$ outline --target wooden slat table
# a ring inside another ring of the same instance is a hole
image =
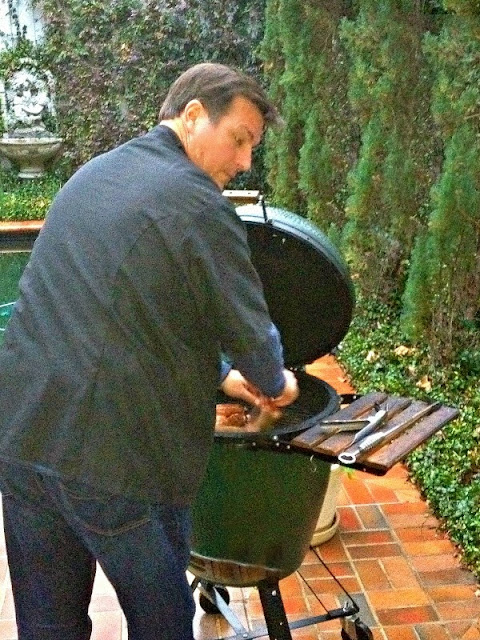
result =
[[[459,411],[454,408],[391,395],[375,391],[360,398],[294,438],[290,443],[292,448],[308,453],[332,463],[341,463],[337,456],[351,450],[355,431],[340,432],[332,435],[325,433],[325,427],[331,428],[341,427],[340,421],[363,420],[374,415],[380,409],[387,410],[386,420],[375,428],[374,433],[390,431],[394,429],[393,435],[388,439],[378,442],[374,448],[358,454],[356,461],[348,466],[382,476],[395,464],[400,461],[444,426],[459,415]],[[362,440],[355,444],[361,445]]]

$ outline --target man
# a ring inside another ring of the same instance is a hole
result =
[[[114,587],[127,620],[129,640],[191,640],[194,605],[185,574],[188,563],[189,510],[204,473],[213,436],[216,391],[220,381],[220,353],[236,364],[234,370],[224,366],[222,388],[228,394],[255,403],[257,389],[280,407],[291,403],[299,393],[294,375],[283,368],[280,338],[270,319],[259,279],[250,261],[244,226],[221,192],[228,181],[250,167],[252,148],[260,142],[265,127],[278,117],[261,88],[251,79],[223,65],[203,64],[190,69],[173,84],[160,112],[160,123],[154,130],[88,162],[69,180],[56,197],[20,283],[20,295],[8,327],[0,357],[0,484],[3,494],[5,530],[20,640],[84,640],[90,637],[91,623],[87,613],[97,560]]]

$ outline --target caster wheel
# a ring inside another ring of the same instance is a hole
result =
[[[366,624],[358,620],[354,622],[353,636],[348,633],[345,629],[342,630],[341,635],[342,640],[373,640],[373,633]]]
[[[199,603],[202,609],[208,614],[216,614],[220,613],[218,608],[205,594],[200,594],[199,599]],[[218,594],[225,602],[228,605],[230,601],[230,596],[228,591],[225,587],[210,585],[207,586],[203,585],[204,590],[213,595],[214,588]]]

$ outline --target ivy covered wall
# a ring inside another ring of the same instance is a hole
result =
[[[177,76],[192,64],[207,61],[216,61],[237,66],[260,77],[260,65],[256,52],[263,36],[264,16],[264,0],[211,0],[207,3],[197,0],[117,0],[110,2],[95,0],[32,0],[44,19],[46,40],[44,52],[49,68],[57,80],[57,106],[61,134],[65,138],[66,160],[72,170],[94,155],[152,127],[157,121],[158,110],[168,87]],[[253,186],[262,180],[261,175],[255,174],[248,179]]]

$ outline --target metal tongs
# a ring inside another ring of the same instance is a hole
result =
[[[338,461],[343,464],[347,465],[355,463],[359,455],[378,447],[389,441],[393,437],[422,418],[433,412],[440,406],[440,402],[436,402],[431,405],[428,405],[409,419],[400,423],[372,433],[370,431],[362,435],[362,438],[357,437],[365,430],[361,430],[348,448],[338,455]],[[381,424],[377,421],[376,425]],[[356,442],[358,446],[354,446]]]
[[[386,420],[389,411],[385,409],[380,409],[379,404],[374,405],[375,410],[374,414],[365,418],[357,419],[353,419],[323,420],[319,432],[326,435],[335,435],[339,433],[357,431],[352,440],[351,445],[361,440],[370,434],[380,425]]]

